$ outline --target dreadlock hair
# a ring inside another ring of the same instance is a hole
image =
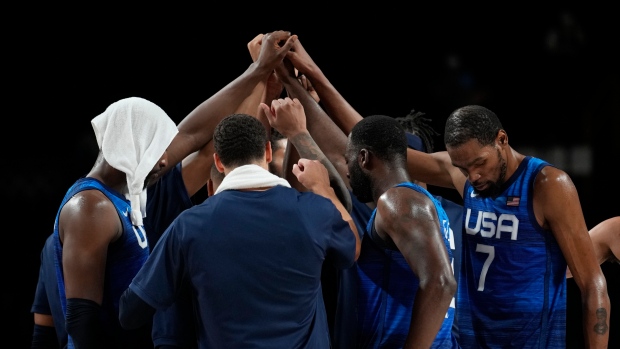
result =
[[[495,113],[484,107],[476,105],[470,105],[456,109],[451,113],[446,122],[444,134],[444,142],[446,146],[455,147],[459,146],[472,139],[476,139],[482,146],[493,144],[499,131],[504,128]]]
[[[431,125],[431,119],[423,117],[426,114],[412,109],[407,116],[394,118],[404,127],[405,131],[420,137],[426,149],[427,154],[433,152],[434,148],[434,137],[440,135]]]

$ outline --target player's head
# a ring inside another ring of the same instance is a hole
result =
[[[269,171],[275,175],[282,177],[284,177],[283,164],[286,151],[287,142],[288,140],[281,133],[274,129],[272,129],[271,138],[272,160],[269,164]]]
[[[214,130],[214,148],[216,156],[224,167],[231,168],[249,164],[257,164],[266,167],[268,162],[271,161],[271,147],[268,141],[266,131],[263,125],[258,119],[246,114],[232,114],[221,120]]]
[[[506,153],[509,149],[507,135],[495,113],[484,107],[476,105],[469,105],[455,110],[451,113],[446,122],[444,136],[445,145],[453,164],[465,174],[477,193],[482,196],[491,196],[498,192],[505,180],[507,168]]]
[[[372,189],[374,180],[373,175],[373,169],[370,165],[371,157],[373,157],[373,166],[382,166],[393,169],[404,167],[406,163],[407,141],[403,127],[394,118],[383,115],[372,115],[364,118],[354,126],[348,138],[345,158],[347,163],[349,180],[353,194],[362,202],[373,202]]]

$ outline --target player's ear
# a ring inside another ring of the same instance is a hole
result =
[[[265,148],[265,152],[266,162],[269,163],[272,161],[272,150],[271,143],[269,140],[266,144]]]
[[[224,173],[224,167],[220,159],[218,154],[216,153],[213,154],[214,159],[214,163],[216,167],[220,173]]]

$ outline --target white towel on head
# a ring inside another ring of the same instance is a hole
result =
[[[258,165],[251,164],[249,165],[243,165],[234,169],[225,176],[215,193],[216,194],[224,190],[257,188],[268,187],[279,185],[290,187],[290,184],[284,179],[275,175]]]
[[[97,143],[106,161],[113,167],[125,173],[127,180],[127,191],[123,193],[131,204],[131,218],[134,225],[140,226],[144,217],[147,197],[144,182],[147,176],[162,156],[178,131],[175,123],[159,106],[145,99],[137,97],[129,97],[118,101],[112,104],[101,114],[91,120],[91,124],[95,132]]]

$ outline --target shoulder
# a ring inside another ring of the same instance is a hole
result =
[[[377,213],[381,215],[384,219],[390,217],[394,219],[410,218],[417,219],[437,218],[437,215],[434,203],[428,196],[418,191],[405,187],[393,187],[382,194],[377,202]]]
[[[114,236],[120,230],[120,219],[114,203],[101,191],[94,189],[87,189],[76,194],[67,201],[61,210],[59,218],[59,228],[61,232],[68,231],[110,231]]]
[[[562,192],[572,192],[576,190],[573,182],[570,176],[564,171],[551,165],[548,165],[541,168],[541,169],[534,179],[534,186],[535,192],[550,195],[555,195]]]

